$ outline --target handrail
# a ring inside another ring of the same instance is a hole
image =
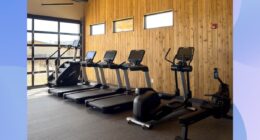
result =
[[[171,50],[171,48],[169,48],[166,54],[164,59],[168,62],[172,64],[173,64],[173,61],[171,61],[167,58],[169,53]]]
[[[69,46],[66,51],[65,51],[59,56],[55,59],[55,65],[58,65],[57,61],[68,51],[73,47],[69,45],[67,46]]]
[[[52,54],[46,59],[46,68],[47,72],[46,70],[47,74],[47,80],[49,76],[49,59],[51,59],[53,55],[54,56],[58,51],[59,53],[59,49]]]

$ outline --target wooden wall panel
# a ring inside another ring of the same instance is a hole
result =
[[[217,90],[218,86],[218,82],[213,79],[213,68],[218,66],[220,74],[224,81],[228,83],[232,89],[233,85],[232,81],[233,75],[232,73],[233,69],[233,44],[232,40],[233,36],[232,27],[232,0],[91,0],[86,4],[85,17],[86,22],[85,27],[86,36],[85,37],[86,51],[93,50],[97,51],[96,61],[101,60],[106,50],[117,50],[118,54],[115,60],[116,64],[127,60],[128,55],[131,49],[145,49],[146,52],[143,64],[148,65],[150,69],[150,74],[153,81],[153,86],[156,90],[171,93],[174,91],[174,86],[173,75],[170,69],[170,64],[164,60],[164,56],[168,48],[173,48],[170,57],[172,58],[180,46],[190,46],[195,47],[195,55],[192,64],[194,69],[191,75],[191,88],[195,97],[204,98],[204,93],[211,93]],[[174,10],[174,26],[147,30],[143,29],[143,17],[145,14],[163,11]],[[134,31],[130,32],[113,33],[112,22],[118,19],[127,18],[134,17]],[[106,35],[89,36],[89,25],[106,22]],[[140,87],[145,86],[145,83],[142,72],[129,74],[132,87]],[[116,84],[115,72],[107,69],[105,72],[108,82],[112,84]],[[87,70],[90,79],[95,81],[93,70]],[[211,29],[211,23],[218,23],[218,29]]]

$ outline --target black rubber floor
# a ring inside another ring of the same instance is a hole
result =
[[[132,125],[128,125],[125,119],[127,116],[131,116],[131,111],[118,114],[110,115],[103,114],[99,112],[88,109],[85,106],[73,103],[51,95],[44,95],[42,90],[41,93],[41,97],[34,93],[32,98],[28,97],[28,139],[31,140],[123,140],[174,140],[175,136],[180,134],[180,128],[176,120],[167,121],[158,125],[152,130],[144,130],[140,127]],[[191,140],[232,140],[232,121],[223,119],[219,120],[213,118],[209,118],[191,126],[189,136]]]

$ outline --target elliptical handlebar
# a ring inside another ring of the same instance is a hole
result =
[[[224,82],[219,78],[218,68],[214,68],[214,79],[217,79],[223,86]]]
[[[171,49],[172,48],[169,48],[164,58],[166,61],[172,64],[175,63],[167,58],[169,53],[170,53]]]

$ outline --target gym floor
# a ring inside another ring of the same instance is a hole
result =
[[[83,105],[81,105],[52,96],[47,94],[47,88],[42,88],[38,89],[28,90],[28,139],[31,140],[122,140],[120,139],[129,140],[142,140],[146,139],[153,140],[173,140],[175,136],[180,134],[180,127],[177,121],[174,119],[166,121],[157,125],[151,130],[142,130],[141,127],[133,125],[128,125],[125,119],[127,116],[131,116],[131,111],[114,114],[103,114],[99,112],[88,109]],[[190,126],[189,137],[193,140],[232,140],[232,121],[224,119],[217,120],[211,117]]]

